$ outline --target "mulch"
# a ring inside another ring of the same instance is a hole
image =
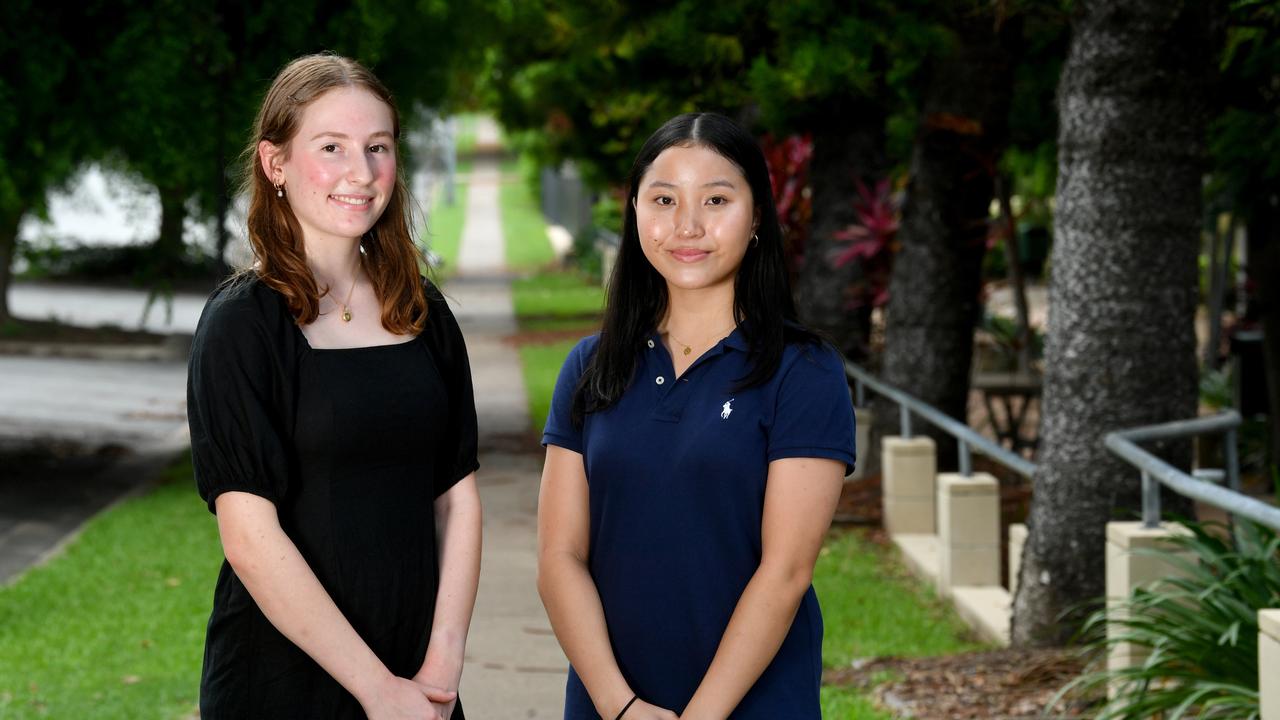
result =
[[[1040,718],[1084,718],[1085,700],[1070,699],[1051,713],[1044,713],[1045,708],[1062,687],[1080,674],[1084,666],[1077,652],[1061,649],[1003,649],[926,658],[876,658],[854,662],[854,667],[825,670],[823,682],[827,685],[850,686],[870,691],[877,704],[898,716],[930,720],[1006,720]]]

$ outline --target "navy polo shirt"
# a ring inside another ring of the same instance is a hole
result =
[[[589,569],[600,595],[614,653],[625,678],[642,699],[681,714],[705,675],[739,599],[761,560],[763,507],[769,462],[780,458],[813,457],[841,460],[850,471],[855,460],[853,409],[840,356],[827,345],[788,344],[779,369],[767,383],[743,390],[732,389],[750,371],[746,342],[737,329],[676,378],[668,351],[655,333],[640,347],[634,381],[618,402],[604,411],[588,414],[581,430],[571,423],[572,398],[582,372],[595,350],[599,336],[585,338],[571,351],[560,373],[542,441],[582,454],[589,486],[590,532]],[[732,718],[820,718],[822,620],[816,596],[811,586],[777,655],[734,712]],[[567,683],[565,719],[598,718],[584,686],[571,666]]]

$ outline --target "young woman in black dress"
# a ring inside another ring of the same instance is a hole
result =
[[[195,334],[189,372],[189,419],[197,487],[217,519],[225,556],[207,632],[201,690],[201,718],[463,718],[456,693],[479,574],[482,516],[476,485],[476,418],[466,350],[458,326],[437,289],[419,276],[418,255],[410,235],[406,186],[397,171],[398,115],[388,91],[367,69],[344,57],[320,55],[297,59],[282,70],[264,99],[246,155],[249,238],[256,262],[211,296]]]

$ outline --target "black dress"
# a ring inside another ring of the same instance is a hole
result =
[[[421,667],[430,634],[439,575],[433,508],[434,499],[477,468],[475,411],[469,367],[461,333],[446,303],[428,282],[429,316],[424,332],[407,343],[351,349],[311,349],[279,294],[251,276],[219,290],[207,303],[193,341],[188,384],[188,412],[198,492],[213,511],[215,497],[226,491],[250,492],[274,502],[282,526],[354,629],[396,676],[410,677]],[[227,562],[222,563],[206,638],[200,702],[203,720],[258,718],[362,718],[364,713],[355,699],[266,619]]]

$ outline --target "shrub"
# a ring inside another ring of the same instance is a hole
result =
[[[1090,716],[1103,720],[1158,717],[1170,720],[1186,717],[1215,718],[1257,718],[1259,711],[1257,610],[1280,606],[1280,539],[1274,531],[1240,520],[1233,535],[1218,523],[1186,523],[1192,534],[1174,538],[1166,551],[1148,551],[1181,572],[1182,576],[1163,580],[1147,589],[1137,589],[1121,606],[1125,611],[1117,621],[1120,631],[1106,637],[1108,618],[1105,609],[1092,614],[1081,632],[1091,658],[1090,670],[1063,689],[1057,699],[1071,692],[1093,693],[1115,684],[1123,688]],[[1128,643],[1149,654],[1141,665],[1113,670],[1106,668],[1107,652],[1119,643]]]

